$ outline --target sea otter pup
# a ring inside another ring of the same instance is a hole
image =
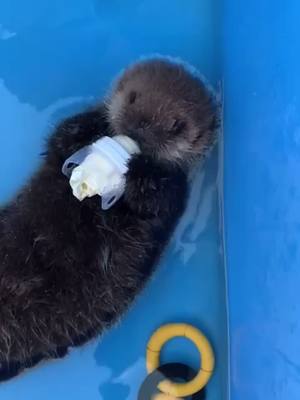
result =
[[[43,359],[65,355],[69,346],[80,345],[110,327],[127,309],[146,283],[157,265],[159,258],[184,210],[187,197],[187,175],[195,160],[204,155],[214,141],[216,124],[216,106],[211,94],[201,80],[182,65],[165,59],[152,59],[137,63],[124,71],[103,103],[85,112],[67,119],[60,124],[49,138],[41,167],[13,200],[0,210],[0,380],[8,379]],[[79,202],[73,195],[68,180],[61,172],[63,163],[71,154],[105,136],[121,135],[128,135],[142,150],[129,161],[124,194],[114,206],[104,212],[101,208],[98,195]]]

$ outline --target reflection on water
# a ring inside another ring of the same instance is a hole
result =
[[[76,111],[76,107],[80,110],[92,102],[93,98],[85,98],[79,97],[59,99],[41,111],[39,111],[33,106],[29,104],[20,102],[17,96],[9,92],[1,78],[0,80],[0,99],[3,99],[1,106],[0,131],[8,134],[2,134],[1,138],[0,157],[1,161],[0,178],[1,182],[5,182],[0,191],[0,202],[6,201],[34,171],[37,167],[39,159],[39,155],[42,151],[45,137],[55,126],[54,121]]]

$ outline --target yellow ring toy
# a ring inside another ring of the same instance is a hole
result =
[[[159,383],[158,388],[166,395],[177,397],[186,397],[198,392],[206,385],[212,374],[214,367],[214,356],[212,348],[206,337],[197,329],[190,325],[186,324],[174,323],[176,324],[168,324],[163,326],[156,331],[151,338],[147,346],[146,362],[147,370],[149,374],[158,368],[160,363],[160,351],[166,342],[176,337],[186,337],[194,343],[198,350],[201,356],[201,367],[195,378],[188,382],[184,383],[177,383],[166,379]],[[162,398],[161,399],[168,399],[168,397]],[[169,397],[170,400],[173,397]]]

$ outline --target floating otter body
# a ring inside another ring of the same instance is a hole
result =
[[[210,147],[214,138],[216,111],[214,102],[202,82],[191,74],[182,66],[163,59],[155,59],[136,64],[125,71],[118,81],[105,103],[91,110],[67,119],[59,125],[48,141],[45,157],[42,166],[14,200],[0,211],[0,379],[7,379],[45,358],[65,356],[69,346],[79,345],[107,329],[124,313],[150,277],[184,209],[187,196],[187,174],[192,163]],[[106,135],[125,135],[132,138],[140,147],[141,153],[133,156],[129,162],[124,195],[111,209],[102,211],[98,195],[79,202],[73,195],[68,181],[61,171],[64,161],[74,152]]]

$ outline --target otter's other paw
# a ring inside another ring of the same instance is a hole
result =
[[[183,196],[176,196],[179,190],[186,193],[186,178],[184,173],[179,169],[156,162],[152,158],[142,155],[134,156],[129,165],[129,170],[127,174],[126,187],[124,197],[127,203],[132,210],[145,217],[155,217],[162,214],[168,215],[177,211],[180,212],[184,206]]]

